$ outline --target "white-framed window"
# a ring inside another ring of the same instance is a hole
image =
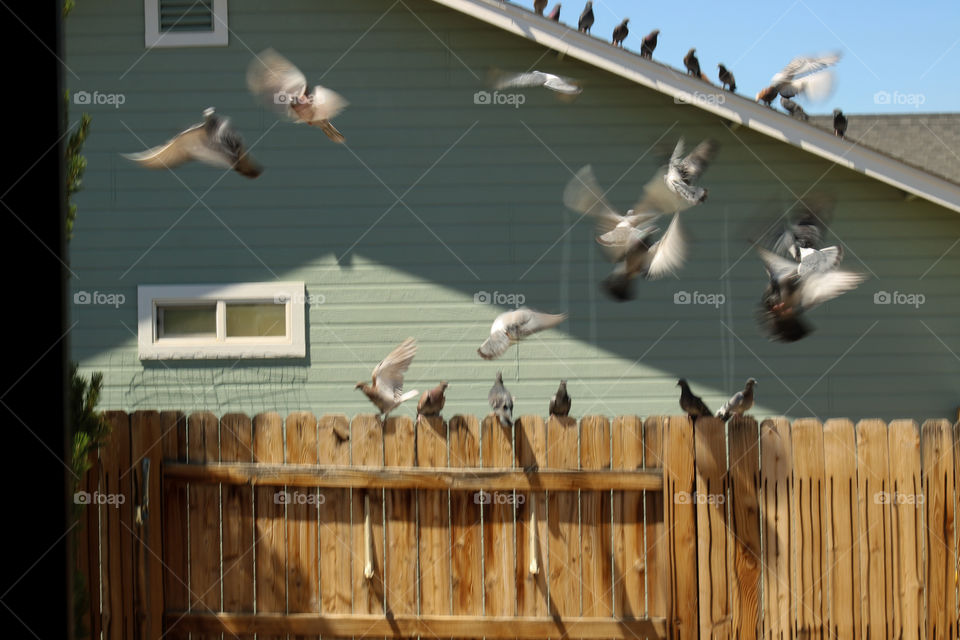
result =
[[[173,359],[217,359],[306,357],[305,324],[305,286],[303,282],[275,282],[208,285],[138,285],[138,351],[140,360]]]
[[[145,36],[145,44],[146,48],[161,47],[216,46],[224,46],[228,44],[227,0],[144,0]]]

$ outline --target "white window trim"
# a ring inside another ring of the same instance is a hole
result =
[[[306,356],[305,323],[305,282],[289,282],[200,285],[138,285],[138,355],[141,360],[181,359],[226,359],[301,358]],[[215,337],[157,338],[157,306],[176,304],[194,304],[216,301],[218,309],[218,336],[225,336],[223,306],[228,303],[257,302],[285,303],[286,313],[286,337],[266,337],[220,338]]]
[[[160,33],[159,6],[159,0],[144,0],[145,47],[152,48],[202,46],[227,46],[229,38],[227,8],[227,0],[213,0],[213,31],[189,33],[181,32]]]

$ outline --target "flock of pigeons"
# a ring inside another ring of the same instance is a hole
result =
[[[417,346],[413,337],[407,339],[387,355],[373,370],[371,383],[360,381],[356,385],[379,410],[381,422],[385,422],[388,415],[402,403],[418,395],[417,389],[403,393],[403,378],[415,355]],[[682,410],[693,419],[712,415],[724,421],[735,415],[742,415],[753,406],[756,379],[750,377],[742,391],[737,392],[713,415],[702,400],[692,393],[686,379],[680,379],[676,384],[682,388],[679,403]],[[513,427],[514,399],[503,383],[502,372],[498,371],[495,382],[489,392],[488,399],[491,408],[503,427]],[[445,405],[445,392],[449,385],[445,380],[432,389],[424,392],[420,397],[417,408],[417,422],[422,417],[439,416]],[[567,391],[567,380],[561,380],[557,391],[551,398],[548,409],[550,416],[565,417],[569,415],[572,401]],[[540,329],[547,327],[543,317],[548,316],[546,322],[559,322],[562,317],[545,314],[536,314],[527,310],[519,310],[509,314],[539,315],[538,325]]]

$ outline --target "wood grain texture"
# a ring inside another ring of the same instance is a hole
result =
[[[483,568],[481,562],[481,510],[483,506],[476,501],[474,492],[452,491],[450,497],[452,551],[451,560],[452,613],[456,615],[483,615]],[[480,429],[476,418],[457,416],[449,425],[449,458],[451,467],[480,467]],[[503,497],[513,500],[514,492],[502,492]]]
[[[447,615],[451,613],[451,535],[449,511],[449,493],[445,490],[417,490],[419,522],[420,588],[421,613]],[[448,444],[446,423],[440,418],[432,420],[421,420],[417,435],[417,463],[421,468],[448,467]]]
[[[925,547],[926,551],[925,582],[927,586],[926,631],[928,639],[951,638],[956,631],[956,553],[954,532],[955,502],[952,426],[945,420],[926,420],[921,427],[921,454],[922,474],[926,511]]]
[[[163,567],[163,598],[166,609],[186,611],[189,605],[187,547],[188,536],[187,521],[187,485],[183,482],[169,479],[165,473],[163,484]],[[169,461],[187,462],[187,422],[184,413],[171,411],[161,413],[165,427],[162,445],[165,471]],[[173,640],[181,640],[189,636],[174,623],[173,627],[168,620],[164,625],[164,632]]]
[[[152,638],[162,633],[163,615],[162,475],[163,467],[162,440],[165,426],[162,415],[157,411],[138,411],[130,414],[131,438],[131,469],[135,501],[133,526],[136,534],[135,545],[138,550],[135,556],[138,567],[138,576],[134,601],[136,607],[135,638]],[[142,507],[140,522],[137,522],[136,513],[138,507]],[[149,460],[147,475],[144,475],[144,460]]]
[[[104,414],[112,429],[110,438],[101,451],[101,491],[113,500],[113,504],[107,503],[100,511],[106,535],[104,539],[104,565],[101,572],[105,597],[103,601],[102,626],[105,638],[112,640],[132,637],[134,625],[133,598],[134,587],[131,507],[132,481],[130,471],[130,422],[127,414],[119,411],[109,411]]]
[[[890,485],[895,496],[912,496],[911,500],[893,500],[890,505],[892,516],[891,531],[893,543],[892,572],[893,599],[891,636],[905,640],[917,640],[925,635],[922,623],[924,595],[922,552],[923,529],[922,520],[924,504],[915,498],[922,495],[920,467],[920,432],[917,423],[911,420],[894,420],[888,426],[888,447],[890,454]]]
[[[352,611],[352,568],[363,560],[354,559],[352,551],[351,510],[351,489],[323,489],[324,501],[320,504],[319,515],[320,578],[321,608],[324,614],[346,614]],[[320,464],[350,464],[350,423],[344,414],[329,414],[321,417],[318,422],[318,460]]]
[[[861,549],[860,559],[861,583],[870,587],[862,591],[862,633],[864,637],[889,637],[892,624],[893,597],[891,560],[893,556],[890,502],[895,499],[889,479],[888,435],[886,425],[880,420],[862,420],[856,425],[858,470],[858,491],[860,495]]]
[[[516,555],[517,615],[537,617],[547,615],[548,563],[547,498],[545,492],[525,492],[522,506],[518,502],[516,514]],[[514,423],[515,449],[519,466],[526,469],[536,468],[543,469],[547,464],[547,432],[543,420],[537,417],[523,416]],[[535,559],[538,563],[539,571],[535,574],[530,572],[531,563]],[[530,556],[531,542],[535,550],[536,558]]]
[[[796,611],[793,557],[791,549],[791,533],[793,525],[792,500],[792,451],[789,422],[782,418],[763,420],[760,428],[762,508],[764,551],[763,577],[764,605],[762,630],[765,638],[778,640],[790,636]]]
[[[352,566],[353,612],[361,614],[384,614],[385,608],[383,575],[384,558],[383,490],[357,490],[352,492],[352,554],[354,561]],[[356,466],[373,467],[382,466],[384,460],[382,427],[375,415],[362,414],[354,417],[350,430],[351,453],[351,464]],[[368,553],[364,531],[365,497],[369,498],[372,550],[371,554],[374,576],[368,580],[364,575],[364,563]]]
[[[732,615],[729,592],[732,576],[732,529],[727,517],[727,482],[726,439],[724,422],[714,417],[703,417],[697,419],[694,425],[694,435],[696,478],[696,495],[695,503],[697,522],[697,559],[699,571],[699,638],[719,640],[732,637]]]
[[[283,486],[257,487],[254,492],[256,580],[255,588],[257,613],[286,613],[287,588],[286,584],[288,560],[287,553],[285,506],[279,497],[284,490]],[[258,414],[253,419],[253,445],[254,461],[281,464],[284,459],[283,419],[279,414],[271,412]],[[271,640],[280,640],[281,636],[267,636]]]
[[[611,491],[580,491],[580,540],[579,557],[581,561],[581,615],[593,617],[613,616],[612,554]],[[584,469],[609,469],[611,465],[611,433],[609,420],[602,416],[584,416],[580,422],[580,467]],[[550,422],[564,419],[551,417]]]
[[[793,546],[796,577],[796,612],[794,633],[799,637],[813,637],[819,634],[823,626],[825,597],[824,568],[825,536],[823,532],[824,514],[824,461],[822,424],[816,419],[802,419],[794,422],[790,431],[794,465],[794,486],[792,507],[795,519]]]
[[[548,609],[551,615],[570,616],[580,615],[581,601],[581,566],[580,531],[578,515],[578,494],[574,492],[547,492],[547,555],[545,562],[548,572]],[[546,424],[547,446],[547,467],[561,469],[578,468],[578,441],[579,431],[576,420],[569,418],[551,418]]]
[[[385,495],[384,547],[386,556],[385,585],[386,609],[392,614],[408,614],[417,612],[417,555],[414,551],[417,547],[417,518],[415,493],[410,490],[386,490]],[[387,465],[412,467],[419,458],[416,441],[425,434],[415,432],[416,427],[409,417],[388,418],[384,434],[384,461]]]
[[[253,489],[248,486],[223,485],[221,489],[222,511],[222,545],[223,599],[222,607],[224,612],[249,613],[254,611],[254,566],[253,537],[254,531],[253,506]],[[220,417],[220,461],[225,462],[253,462],[253,421],[243,413],[230,413]],[[253,634],[241,634],[237,640],[253,640]]]
[[[669,555],[669,540],[666,522],[664,497],[666,490],[664,475],[664,487],[659,491],[644,491],[645,532],[644,536],[647,573],[647,615],[653,617],[665,617],[669,614],[668,597],[670,586]],[[648,471],[655,470],[663,474],[663,433],[666,423],[666,418],[651,415],[644,422],[644,466]]]
[[[759,428],[754,418],[735,416],[728,422],[729,436],[729,463],[731,482],[731,514],[734,537],[734,584],[732,590],[733,626],[735,637],[745,640],[753,640],[760,635],[761,610],[761,591],[760,587],[762,558],[759,491],[760,482],[759,469]]]
[[[696,487],[694,457],[694,440],[693,427],[688,416],[672,416],[667,419],[663,439],[665,524],[669,543],[669,564],[670,578],[667,604],[669,613],[667,619],[669,636],[682,640],[698,637],[698,586],[696,509],[691,499]]]
[[[519,565],[515,546],[520,540],[520,534],[516,531],[523,526],[522,522],[515,528],[514,517],[516,512],[523,512],[515,507],[521,499],[526,499],[527,495],[521,492],[511,492],[515,499],[512,504],[491,504],[483,506],[483,591],[484,613],[488,616],[511,616],[517,614]],[[484,467],[506,467],[515,465],[512,430],[503,428],[496,419],[488,416],[481,424],[481,458]],[[451,430],[455,422],[470,420],[470,416],[455,416],[451,421]]]
[[[613,493],[613,615],[627,617],[640,617],[646,615],[646,585],[647,575],[644,530],[644,498],[642,492],[631,491]],[[643,467],[644,461],[643,434],[643,422],[638,416],[617,416],[612,423],[612,461],[611,466],[613,470],[635,470]]]
[[[287,507],[286,548],[288,561],[287,578],[288,598],[287,607],[288,613],[320,613],[319,570],[319,511],[320,491],[315,488],[285,488],[288,499]],[[285,426],[285,462],[293,464],[318,464],[318,436],[316,415],[308,412],[294,412],[287,416]],[[319,640],[319,636],[298,636],[296,640]]]
[[[219,485],[192,483],[188,486],[189,516],[190,586],[191,596],[190,609],[203,613],[222,611],[220,595],[221,571],[219,554],[210,552],[220,546]],[[219,461],[219,420],[212,412],[197,412],[188,416],[188,462],[201,464]],[[212,636],[202,636],[203,640],[212,640]]]

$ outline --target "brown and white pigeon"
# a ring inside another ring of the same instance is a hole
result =
[[[772,107],[772,102],[778,97],[779,93],[776,86],[771,85],[758,92],[756,96],[756,101],[764,104],[769,107]]]
[[[712,411],[707,407],[700,397],[694,395],[690,389],[686,379],[682,378],[678,380],[677,385],[681,387],[681,395],[679,401],[681,409],[685,411],[689,417],[694,418],[713,415]]]
[[[510,428],[513,424],[512,412],[514,404],[514,400],[503,384],[502,373],[498,371],[495,382],[488,395],[488,401],[494,413],[498,418],[502,426]]]
[[[592,1],[587,1],[584,9],[578,21],[578,31],[588,34],[595,20],[592,5]]]
[[[568,417],[571,406],[571,399],[566,389],[567,381],[562,379],[556,392],[553,396],[549,404],[549,413],[551,416],[564,417]]]
[[[699,61],[695,54],[696,48],[691,48],[683,59],[684,64],[688,74],[700,79],[702,75]]]
[[[735,393],[722,407],[715,415],[725,422],[733,415],[742,415],[753,406],[754,400],[754,388],[758,381],[753,378],[749,378],[746,383],[744,389]]]
[[[523,307],[515,310],[502,313],[494,320],[490,330],[490,336],[485,340],[477,351],[482,358],[490,360],[503,355],[511,345],[533,334],[553,327],[564,321],[567,317],[567,313],[557,314],[546,314]]]
[[[535,11],[538,15],[543,16],[549,0],[534,0],[533,6]]]
[[[848,123],[847,119],[840,109],[834,109],[833,114],[833,126],[835,135],[842,138],[844,137],[847,129]]]
[[[249,66],[247,73],[247,83],[249,90],[269,106],[296,123],[303,123],[320,128],[333,142],[344,143],[344,137],[329,121],[340,113],[349,103],[337,93],[320,85],[316,85],[308,91],[307,80],[303,73],[287,59],[272,49],[267,49],[256,56]]]
[[[652,54],[656,47],[658,41],[659,29],[655,29],[642,39],[641,48],[641,58],[652,59]]]
[[[561,7],[561,3],[557,3],[548,15],[547,18],[554,21],[559,22],[560,13]]]
[[[387,355],[372,371],[372,384],[368,384],[361,381],[356,384],[355,388],[361,390],[380,411],[381,415],[381,421],[385,421],[389,413],[403,402],[417,396],[419,392],[415,390],[403,393],[403,377],[416,354],[417,348],[415,339],[411,337],[407,339]]]
[[[808,116],[802,107],[798,103],[791,99],[783,96],[781,96],[780,101],[781,106],[793,117],[806,122],[808,120]]]
[[[420,398],[417,406],[418,420],[420,416],[435,416],[439,415],[445,404],[445,391],[448,386],[448,382],[444,381],[432,389],[424,392]]]
[[[612,36],[612,43],[616,46],[623,47],[623,42],[628,35],[629,31],[628,26],[629,18],[624,18],[620,24],[614,28]]]
[[[722,86],[732,92],[736,92],[736,85],[734,76],[722,63],[718,64],[719,74],[719,79],[721,82]]]
[[[249,154],[241,136],[230,124],[229,119],[217,116],[213,107],[203,111],[204,121],[185,130],[166,143],[138,153],[120,155],[146,168],[153,169],[173,168],[190,161],[198,161],[216,167],[234,170],[247,178],[256,178],[264,171]]]

